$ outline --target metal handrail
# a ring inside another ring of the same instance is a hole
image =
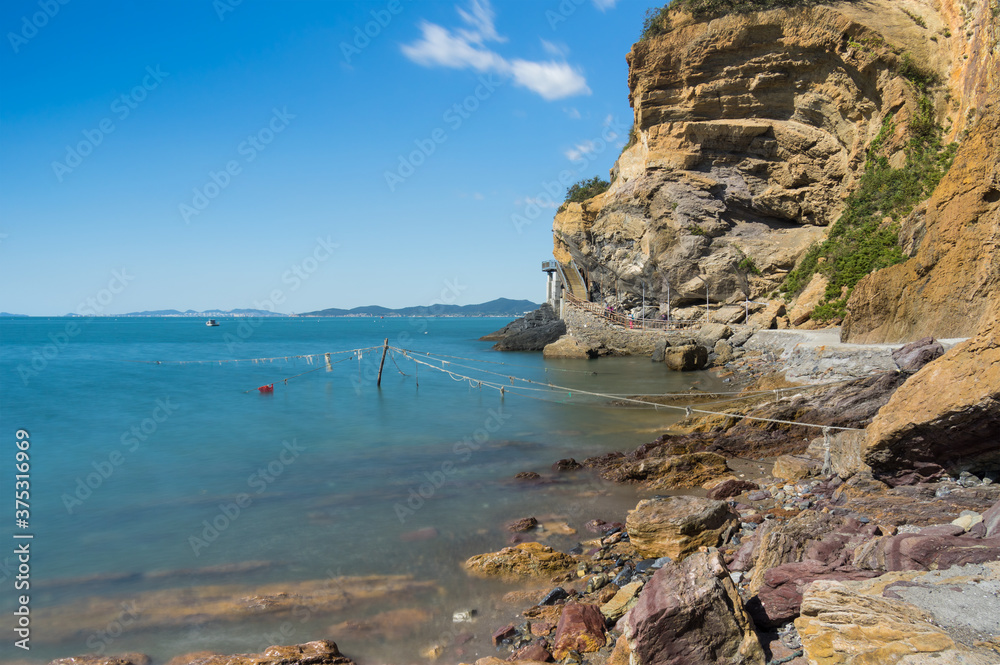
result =
[[[607,308],[593,302],[582,300],[568,291],[563,296],[568,302],[581,308],[611,323],[628,328],[642,330],[668,330],[677,329],[701,323],[697,320],[666,320],[636,319],[617,312],[608,312]]]

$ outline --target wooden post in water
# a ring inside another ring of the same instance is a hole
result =
[[[383,351],[379,367],[377,379],[377,387],[380,388],[381,381],[384,363],[386,358],[388,347],[388,338],[385,338],[384,342]]]

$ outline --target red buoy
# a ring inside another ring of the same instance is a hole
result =
[[[257,389],[262,393],[273,393],[274,391],[274,387],[273,382],[272,384],[261,386]]]

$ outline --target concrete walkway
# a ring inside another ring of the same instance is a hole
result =
[[[904,344],[853,344],[840,342],[840,327],[820,330],[766,330],[755,333],[744,345],[745,350],[770,353],[785,366],[786,380],[809,384],[863,377],[880,372],[899,371],[890,354]],[[937,340],[948,350],[963,339]]]

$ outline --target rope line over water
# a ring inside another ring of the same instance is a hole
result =
[[[648,408],[682,410],[689,417],[694,414],[718,416],[776,424],[821,429],[828,441],[829,431],[864,431],[858,428],[817,424],[695,408],[689,405],[661,404],[637,397],[633,394],[620,394],[591,391],[520,377],[454,361],[458,360],[474,363],[593,374],[598,373],[587,370],[521,365],[427,352],[384,345],[310,354],[238,359],[166,361],[121,360],[125,362],[158,365],[217,364],[248,362],[259,364],[265,362],[304,360],[309,364],[321,357],[325,363],[320,366],[276,381],[285,384],[290,380],[321,370],[332,371],[332,365],[357,358],[360,372],[364,352],[387,350],[397,370],[402,376],[408,376],[400,367],[395,357],[396,353],[413,362],[416,370],[419,364],[445,374],[457,382],[468,382],[471,388],[481,389],[485,387],[499,391],[502,399],[508,393],[539,400],[526,392],[543,393],[564,392],[570,398],[574,394],[639,405]],[[642,395],[648,398],[686,398],[734,395],[738,397],[708,403],[723,403],[758,397],[772,392],[778,400],[783,392],[793,391],[800,392],[859,380],[861,377],[819,384],[746,392],[739,391],[694,393],[689,392]],[[479,378],[457,372],[454,368],[461,368],[500,378],[492,380]],[[332,356],[347,356],[334,362]],[[263,388],[253,388],[243,392],[248,393]]]
[[[543,386],[547,388],[596,397],[652,406],[654,410],[661,408],[684,410],[688,416],[695,413],[778,424],[816,428],[827,432],[831,430],[848,431],[863,431],[858,428],[824,425],[746,415],[693,408],[689,406],[670,405],[653,403],[649,401],[578,389],[511,376],[510,381],[516,380]],[[467,380],[476,388],[476,379],[414,357],[411,353],[421,353],[394,347],[389,347],[402,352],[414,362],[448,374],[455,381]],[[519,389],[530,389],[525,386],[513,386],[508,387],[503,384],[484,381],[478,381],[478,386],[513,392]],[[691,396],[691,393],[680,393],[676,396]],[[499,375],[499,373],[481,370],[490,374]],[[778,391],[760,391],[764,393]],[[804,387],[797,387],[801,391]]]

